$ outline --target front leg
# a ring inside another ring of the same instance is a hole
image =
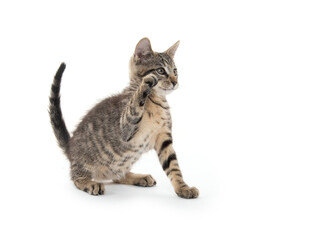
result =
[[[159,159],[163,169],[167,175],[170,180],[177,195],[180,197],[189,199],[190,198],[196,198],[200,195],[198,189],[194,187],[190,187],[184,182],[183,178],[178,162],[176,154],[172,146],[172,137],[171,133],[167,132],[166,133],[160,134],[156,141],[155,148],[156,152],[158,153]]]
[[[146,100],[152,89],[157,83],[158,79],[152,74],[151,74],[143,78],[142,82],[140,86],[132,97],[131,99],[122,113],[121,120],[121,125],[122,141],[128,142],[132,139],[138,130],[139,129],[138,125],[142,118],[144,110],[144,105]]]

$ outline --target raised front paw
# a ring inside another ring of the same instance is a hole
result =
[[[143,81],[145,85],[146,84],[150,89],[154,87],[158,82],[158,81],[157,77],[152,74],[149,75],[145,77],[144,77]]]
[[[181,187],[177,189],[176,188],[176,193],[179,197],[189,199],[193,198],[197,198],[199,195],[199,191],[198,189],[194,187],[190,187],[186,185],[186,186]]]

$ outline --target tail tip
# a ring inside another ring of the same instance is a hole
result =
[[[62,75],[66,68],[66,64],[63,62],[62,62],[58,70],[57,71],[56,76],[55,74],[55,79],[59,80],[60,78],[61,80]]]
[[[59,68],[59,70],[63,72],[65,70],[66,66],[67,65],[63,62],[62,62]]]

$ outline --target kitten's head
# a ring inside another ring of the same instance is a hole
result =
[[[155,52],[152,50],[150,42],[148,38],[144,38],[139,41],[137,45],[133,56],[130,61],[130,72],[131,84],[139,85],[142,81],[143,77],[149,74],[153,74],[158,79],[159,79],[158,83],[154,88],[157,94],[165,95],[176,89],[178,86],[178,80],[177,69],[173,60],[174,56],[179,44],[179,41],[177,42],[167,50],[161,53]]]

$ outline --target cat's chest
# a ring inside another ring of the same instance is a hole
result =
[[[155,104],[148,103],[142,117],[137,134],[137,136],[133,139],[136,145],[142,146],[144,152],[148,151],[154,147],[156,140],[156,138],[161,132],[166,131],[167,128],[171,128],[171,117],[168,108],[164,108]]]

